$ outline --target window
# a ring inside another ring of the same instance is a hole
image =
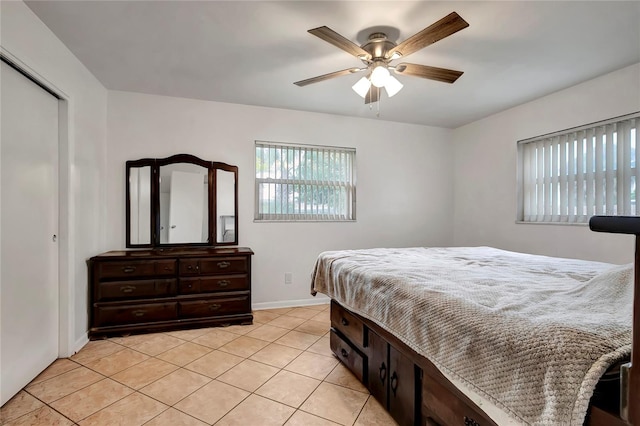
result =
[[[255,184],[255,220],[274,221],[355,221],[355,149],[323,146],[298,145],[279,143],[255,141],[255,154],[256,175]]]
[[[518,142],[519,174],[519,221],[531,222],[560,223],[587,223],[591,215],[640,215],[637,205],[636,186],[640,181],[640,152],[636,148],[638,124],[640,120],[640,112],[629,115]]]

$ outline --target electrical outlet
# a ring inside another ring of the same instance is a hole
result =
[[[291,285],[293,280],[293,274],[290,272],[286,272],[285,275],[285,284],[287,285]]]

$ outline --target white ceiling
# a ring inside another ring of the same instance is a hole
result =
[[[586,1],[471,2],[325,1],[49,1],[25,2],[108,89],[353,116],[375,118],[378,107],[369,108],[350,88],[362,75],[350,75],[299,88],[292,82],[343,69],[361,66],[361,62],[347,53],[308,33],[308,29],[325,25],[361,45],[373,27],[385,26],[395,28],[396,41],[402,41],[453,11],[470,23],[469,27],[401,60],[465,72],[453,85],[409,76],[397,76],[406,87],[393,98],[382,95],[378,119],[453,128],[640,61],[640,2]]]

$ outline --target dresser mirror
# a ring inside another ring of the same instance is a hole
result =
[[[206,246],[237,245],[237,187],[238,167],[223,163],[203,160],[189,154],[179,154],[166,158],[148,158],[126,162],[126,247],[131,248],[143,247]]]

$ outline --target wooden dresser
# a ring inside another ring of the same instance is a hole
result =
[[[251,262],[252,250],[248,248],[172,248],[145,250],[112,251],[93,257],[89,261],[89,291],[90,313],[89,337],[93,339],[106,336],[217,325],[242,324],[251,324],[253,319],[251,307]]]

